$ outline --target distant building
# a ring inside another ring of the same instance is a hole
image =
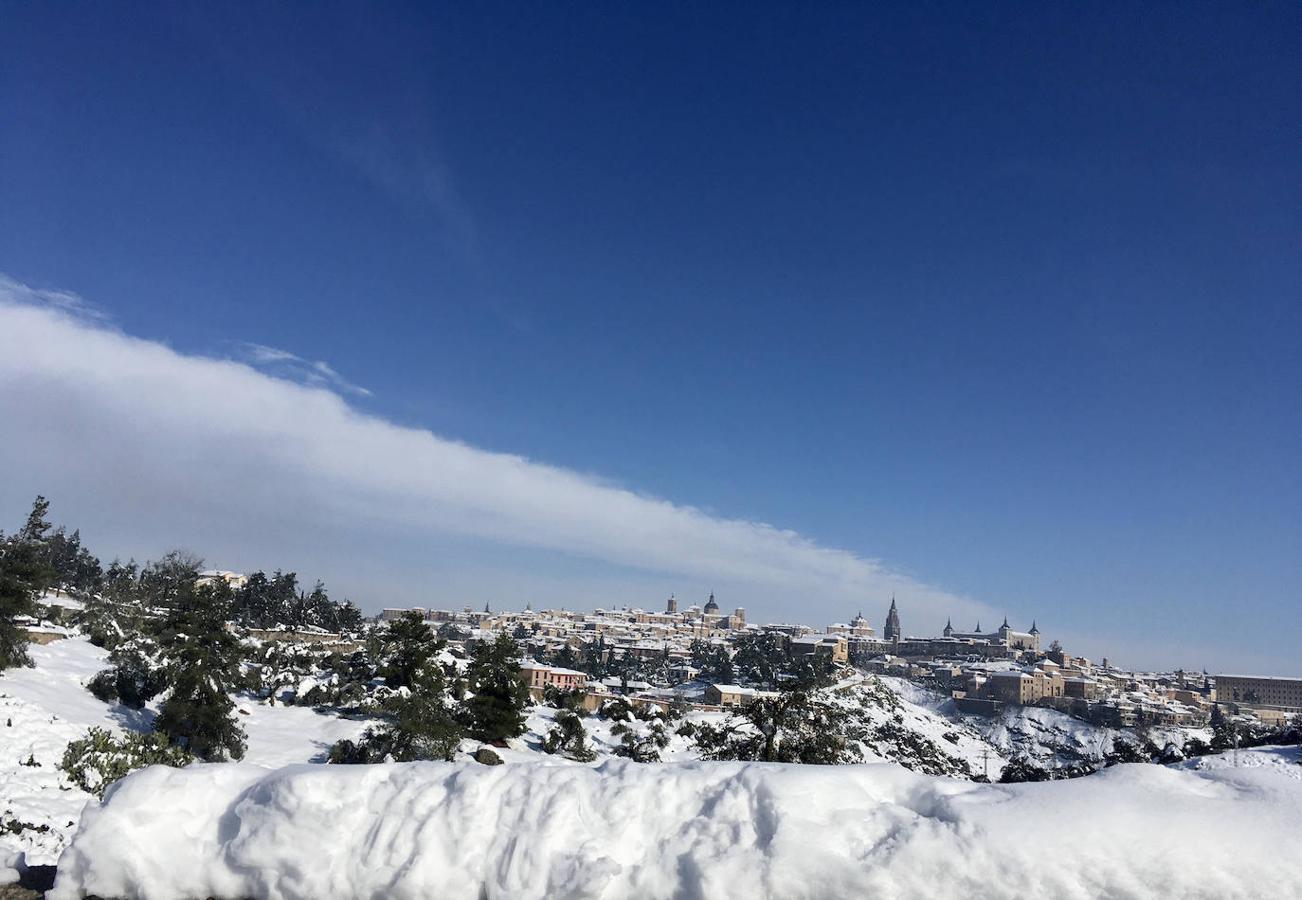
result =
[[[1302,678],[1231,675],[1217,675],[1215,679],[1216,701],[1223,703],[1234,703],[1256,708],[1291,713],[1302,712]]]
[[[978,621],[975,631],[965,633],[954,630],[948,621],[943,633],[944,637],[957,640],[982,641],[1003,646],[1013,650],[1026,650],[1039,653],[1040,646],[1039,631],[1034,621],[1029,632],[1019,632],[1012,629],[1005,616],[1003,624],[996,631],[988,633],[982,632]]]
[[[223,582],[233,590],[237,590],[245,586],[248,581],[248,576],[242,573],[222,570],[206,570],[199,573],[195,583],[199,586],[211,585]]]
[[[581,688],[587,683],[588,677],[586,673],[575,670],[546,665],[530,660],[521,663],[520,670],[521,676],[532,693],[540,696],[545,688],[550,686],[565,690]]]
[[[725,707],[742,707],[747,706],[758,698],[777,696],[774,692],[763,691],[751,688],[727,684],[711,684],[705,688],[702,699],[708,704]]]
[[[386,608],[382,610],[379,616],[379,621],[386,622],[400,619],[412,612],[416,612],[423,618],[427,618],[427,610],[420,607],[411,607],[409,608]]]
[[[897,642],[901,640],[902,634],[900,620],[894,596],[893,595],[883,631],[883,638],[888,642]]]
[[[835,663],[846,663],[849,657],[848,641],[845,635],[837,634],[812,634],[793,638],[791,642],[791,650],[794,655],[824,655]]]

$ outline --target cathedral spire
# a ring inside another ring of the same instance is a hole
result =
[[[893,594],[891,605],[886,620],[883,636],[888,641],[899,641],[902,636],[901,625],[894,595]]]

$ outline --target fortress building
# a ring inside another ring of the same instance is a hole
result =
[[[952,628],[952,624],[948,623],[943,632],[944,637],[958,640],[981,641],[999,645],[1015,650],[1028,650],[1036,653],[1040,650],[1039,631],[1034,621],[1029,632],[1019,632],[1011,628],[1006,617],[1003,623],[995,632],[982,633],[979,622],[973,632],[958,632]]]

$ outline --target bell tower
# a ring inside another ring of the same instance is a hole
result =
[[[883,633],[884,640],[898,642],[902,638],[900,621],[895,598],[893,595],[891,605],[887,616]]]

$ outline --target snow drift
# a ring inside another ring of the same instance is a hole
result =
[[[499,766],[427,763],[348,767],[294,766],[272,771],[245,764],[143,769],[117,784],[102,806],[90,806],[60,865],[53,897],[230,898],[509,898],[934,897],[938,896],[1094,898],[1298,896],[1302,891],[1302,857],[1290,850],[1302,828],[1302,782],[1266,768],[1189,771],[1148,765],[1120,766],[1085,779],[1013,786],[989,785],[918,775],[891,764],[830,767],[716,763],[645,765],[613,761],[594,767],[529,763]]]

